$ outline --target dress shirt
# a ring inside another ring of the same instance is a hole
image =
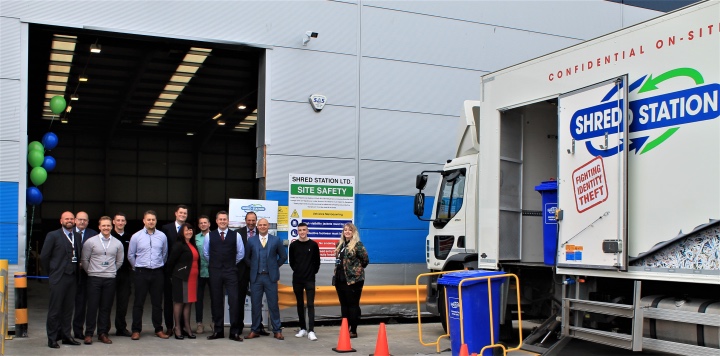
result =
[[[236,243],[236,264],[240,262],[244,256],[244,246],[241,235],[237,234]],[[208,262],[210,261],[209,254],[209,247],[210,243],[209,232],[208,234],[203,242],[203,255]],[[229,230],[225,229],[226,230],[218,230],[218,233],[223,233],[226,237]]]
[[[128,260],[133,268],[141,267],[144,268],[154,269],[163,267],[168,255],[167,238],[165,234],[157,229],[150,235],[146,229],[142,229],[132,236],[130,242],[128,256]]]

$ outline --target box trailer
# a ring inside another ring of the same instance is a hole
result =
[[[635,350],[652,350],[695,355],[718,355],[720,333],[720,201],[720,1],[704,1],[639,24],[483,76],[479,101],[465,101],[456,156],[444,165],[438,189],[433,204],[426,244],[426,264],[431,271],[446,271],[466,268],[508,271],[520,275],[524,318],[551,317],[541,328],[544,335],[553,334],[554,319],[560,320],[558,339],[578,338]],[[433,313],[444,314],[444,292],[430,279],[426,307]],[[422,218],[424,211],[424,188],[429,171],[418,175],[414,213]],[[545,202],[535,188],[543,183],[557,186],[557,204]],[[530,335],[526,348],[547,353],[551,348]],[[506,326],[511,313],[503,315]],[[543,226],[551,233],[543,237]]]

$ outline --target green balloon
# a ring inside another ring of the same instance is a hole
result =
[[[28,162],[32,168],[40,167],[44,161],[44,152],[39,150],[31,150],[28,154]]]
[[[36,150],[40,151],[44,153],[44,146],[38,141],[34,141],[28,144],[28,152],[35,150]]]
[[[51,98],[50,103],[50,108],[53,113],[57,115],[61,113],[65,110],[66,106],[66,102],[63,96],[55,96]]]
[[[47,172],[44,168],[40,167],[37,167],[33,168],[30,174],[30,179],[35,186],[39,186],[41,185],[46,181],[47,177]]]

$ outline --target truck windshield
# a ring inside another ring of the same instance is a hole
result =
[[[438,199],[436,214],[435,224],[445,225],[450,219],[452,219],[461,208],[463,202],[465,186],[465,178],[466,176],[465,169],[459,169],[444,172]]]

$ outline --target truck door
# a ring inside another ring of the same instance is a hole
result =
[[[558,206],[559,210],[557,261],[557,267],[627,270],[627,136],[628,128],[627,111],[627,75],[626,75],[561,95],[558,104],[559,123],[558,128]]]

